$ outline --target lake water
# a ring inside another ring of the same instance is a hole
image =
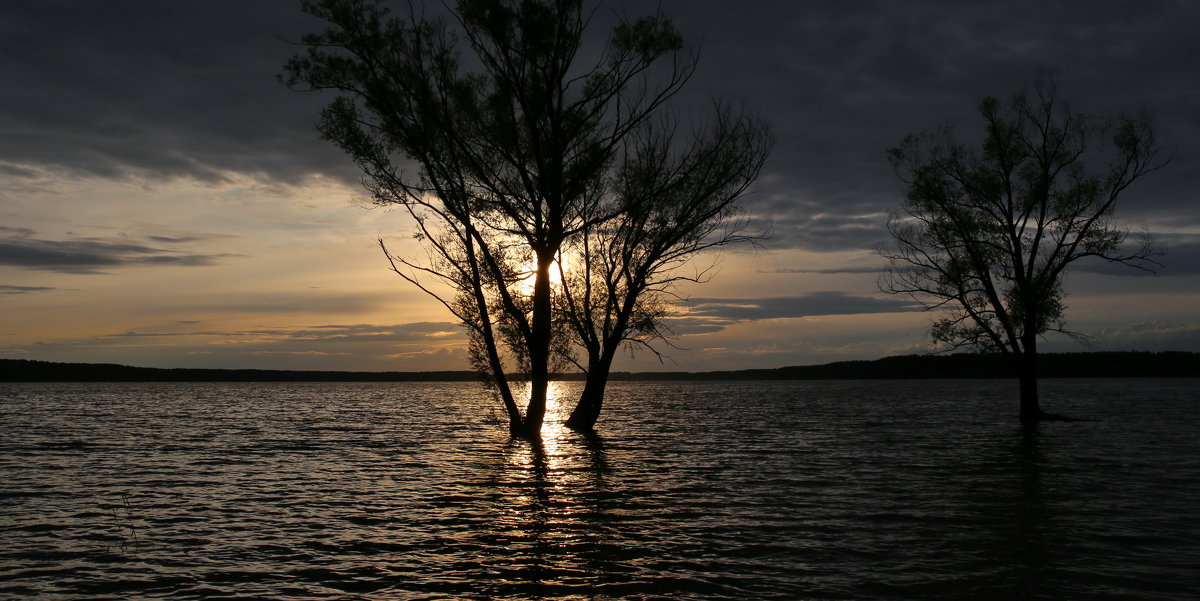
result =
[[[1200,592],[1200,380],[1049,380],[1042,385],[1045,409],[1095,421],[1045,423],[1027,430],[1016,423],[1016,385],[1007,381],[638,382],[614,384],[595,440],[561,428],[565,408],[551,413],[541,449],[509,438],[490,398],[473,384],[288,383],[0,384],[0,599],[1102,599],[1196,599]],[[560,384],[555,393],[570,399],[575,384]]]

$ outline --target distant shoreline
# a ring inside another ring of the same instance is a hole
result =
[[[404,382],[461,382],[478,381],[480,376],[470,371],[386,372],[135,367],[115,364],[61,363],[19,359],[0,359],[0,382]],[[933,379],[942,378],[971,379],[1012,377],[1000,355],[952,354],[948,355],[901,355],[874,360],[844,361],[820,365],[726,371],[694,372],[613,372],[610,381],[714,380],[719,381],[857,379]],[[1047,378],[1164,377],[1200,377],[1200,353],[1172,351],[1156,352],[1045,353],[1039,359],[1040,376]],[[581,374],[561,374],[559,380],[582,380]]]

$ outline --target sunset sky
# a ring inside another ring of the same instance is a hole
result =
[[[299,11],[299,0],[44,1],[0,4],[0,357],[174,367],[388,370],[467,369],[463,338],[442,307],[391,273],[375,239],[382,237],[402,249],[413,231],[399,212],[370,206],[355,167],[313,130],[318,111],[332,96],[292,92],[275,79],[298,39],[322,25]],[[1200,4],[1189,0],[1068,2],[1040,0],[985,2],[627,0],[605,4],[638,16],[660,6],[700,52],[699,70],[679,102],[699,106],[710,96],[738,99],[756,108],[772,125],[777,147],[746,206],[773,232],[762,248],[726,251],[713,282],[686,290],[692,313],[675,323],[678,336],[665,364],[648,355],[626,360],[616,369],[693,371],[812,364],[926,351],[928,316],[905,299],[880,294],[876,285],[887,216],[904,192],[884,154],[906,134],[954,126],[963,140],[978,139],[977,101],[986,94],[1006,98],[1028,86],[1043,68],[1058,73],[1061,94],[1077,111],[1113,114],[1148,106],[1174,162],[1127,192],[1118,215],[1135,231],[1153,232],[1166,254],[1156,276],[1082,263],[1067,279],[1068,324],[1095,337],[1093,350],[1200,350],[1200,214],[1196,189],[1200,168]],[[1082,350],[1075,342],[1050,338],[1046,350]]]

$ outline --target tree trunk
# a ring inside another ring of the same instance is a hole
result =
[[[500,363],[494,347],[490,347],[488,353],[492,356],[493,370],[493,377],[509,418],[509,425],[510,433],[516,435],[521,433],[523,428],[523,418],[512,394],[510,385]]]
[[[629,294],[617,315],[612,329],[604,340],[599,355],[592,354],[589,358],[588,373],[584,389],[576,406],[566,424],[570,428],[582,432],[592,432],[601,412],[607,383],[610,373],[612,363],[619,349],[629,322],[637,298],[637,294]]]
[[[533,296],[532,319],[532,338],[529,342],[528,355],[530,366],[530,399],[525,412],[524,434],[530,438],[539,439],[546,409],[548,386],[552,325],[551,303],[550,268],[554,257],[552,252],[545,257],[538,255]]]
[[[506,375],[503,371],[494,347],[489,347],[489,353],[493,371],[493,377],[509,418],[509,428],[511,434],[519,434],[523,428],[522,416],[513,396]]]
[[[1038,393],[1037,358],[1036,335],[1026,337],[1023,348],[1018,360],[1018,375],[1020,390],[1020,419],[1024,422],[1031,422],[1040,420],[1043,416],[1040,406]]]
[[[1038,394],[1038,384],[1036,374],[1027,373],[1023,368],[1019,375],[1020,395],[1020,417],[1021,421],[1036,421],[1042,418],[1042,414],[1040,408]]]
[[[548,373],[544,364],[540,371],[531,369],[531,388],[529,404],[526,409],[526,415],[522,435],[535,439],[539,439],[546,408],[548,385]]]
[[[474,237],[476,230],[471,226],[472,236],[467,236],[465,245],[472,276],[472,291],[482,326],[479,331],[484,341],[492,377],[508,416],[510,433],[516,436],[523,430],[523,418],[513,396],[500,356],[487,301],[482,286],[483,279],[480,271],[479,260],[475,250]]]
[[[567,427],[583,432],[589,432],[593,430],[601,411],[613,357],[611,353],[606,353],[598,360],[589,363],[589,369],[584,388],[575,407],[566,423]]]

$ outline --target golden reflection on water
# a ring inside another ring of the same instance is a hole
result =
[[[569,415],[581,387],[581,383],[552,381],[548,384],[546,417],[542,429],[540,442],[520,444],[521,452],[511,454],[508,461],[515,466],[524,466],[530,469],[542,469],[554,471],[563,469],[565,461],[569,461],[574,453],[573,446],[585,441],[584,437],[566,427],[565,422]],[[528,386],[525,390],[517,391],[518,396],[528,396]]]
[[[513,439],[505,448],[505,463],[520,479],[547,493],[576,494],[583,487],[595,484],[601,470],[602,447],[598,438],[581,434],[566,427],[565,422],[569,416],[582,385],[578,382],[549,382],[547,394],[547,411],[540,440]]]
[[[597,573],[606,571],[592,556],[603,534],[597,526],[606,522],[604,508],[596,503],[597,493],[605,487],[603,476],[605,465],[602,441],[593,436],[585,436],[566,427],[565,423],[581,388],[578,382],[551,382],[548,389],[547,413],[540,441],[513,438],[506,444],[493,476],[496,488],[494,514],[497,518],[495,533],[508,538],[509,568],[504,579],[506,585],[518,587],[576,587],[593,580]]]

